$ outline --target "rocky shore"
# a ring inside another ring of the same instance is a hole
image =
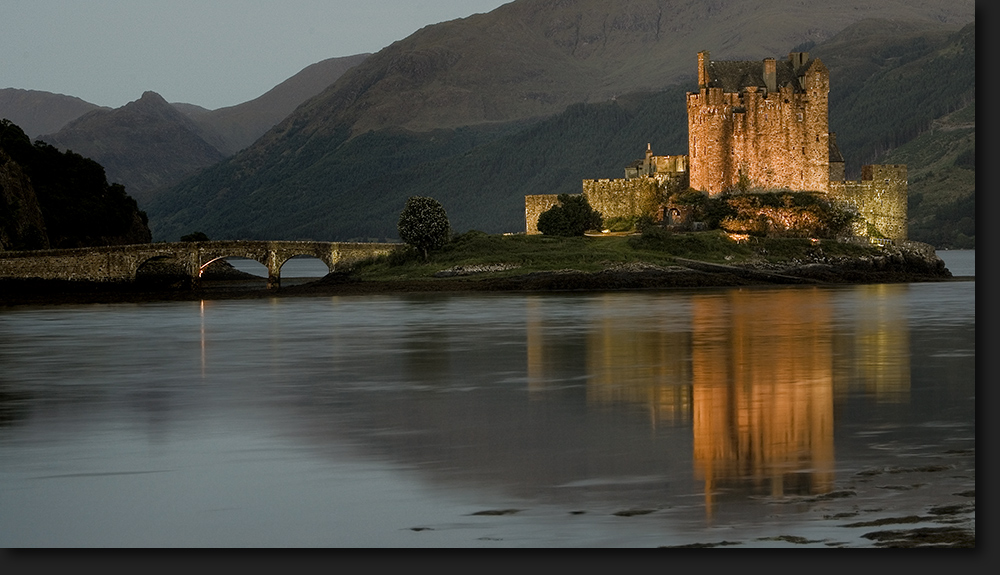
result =
[[[158,301],[187,301],[205,299],[239,299],[327,295],[355,295],[416,292],[583,291],[640,290],[765,285],[811,285],[893,283],[957,281],[930,245],[913,242],[883,247],[877,255],[854,258],[828,257],[818,248],[805,259],[776,264],[761,260],[732,265],[677,258],[676,265],[664,267],[641,262],[609,265],[598,273],[567,269],[517,274],[515,266],[502,264],[444,269],[431,278],[377,281],[364,281],[347,272],[336,272],[311,282],[282,288],[276,292],[266,291],[264,279],[234,270],[225,263],[204,276],[201,285],[195,290],[173,276],[162,282],[147,281],[128,284],[26,280],[0,280],[0,306],[66,303],[104,303]]]

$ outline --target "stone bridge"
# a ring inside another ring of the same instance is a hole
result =
[[[254,260],[266,265],[268,272],[268,289],[280,288],[280,269],[285,262],[295,256],[313,256],[324,262],[332,273],[336,268],[370,257],[387,254],[402,247],[404,244],[295,241],[207,241],[146,244],[69,249],[0,252],[0,278],[77,280],[103,282],[135,282],[137,271],[143,264],[156,260],[177,263],[187,270],[196,286],[206,267],[212,262],[229,257],[240,257]]]

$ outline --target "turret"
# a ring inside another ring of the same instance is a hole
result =
[[[709,51],[702,51],[698,53],[698,79],[699,89],[707,88],[710,81],[708,69],[709,57]]]

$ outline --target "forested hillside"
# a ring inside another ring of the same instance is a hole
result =
[[[32,143],[20,128],[7,120],[0,120],[0,241],[0,249],[18,250],[22,249],[59,248],[146,243],[152,240],[145,213],[139,210],[135,200],[127,195],[123,186],[108,183],[103,167],[94,161],[71,152],[61,152],[52,146],[41,142]]]

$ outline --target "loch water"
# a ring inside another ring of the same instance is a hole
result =
[[[975,280],[932,283],[536,294],[410,294],[131,304],[29,306],[0,309],[0,542],[2,547],[648,547],[707,544],[759,547],[869,547],[880,541],[869,534],[892,529],[975,529]],[[955,275],[975,275],[973,252],[939,252]]]

